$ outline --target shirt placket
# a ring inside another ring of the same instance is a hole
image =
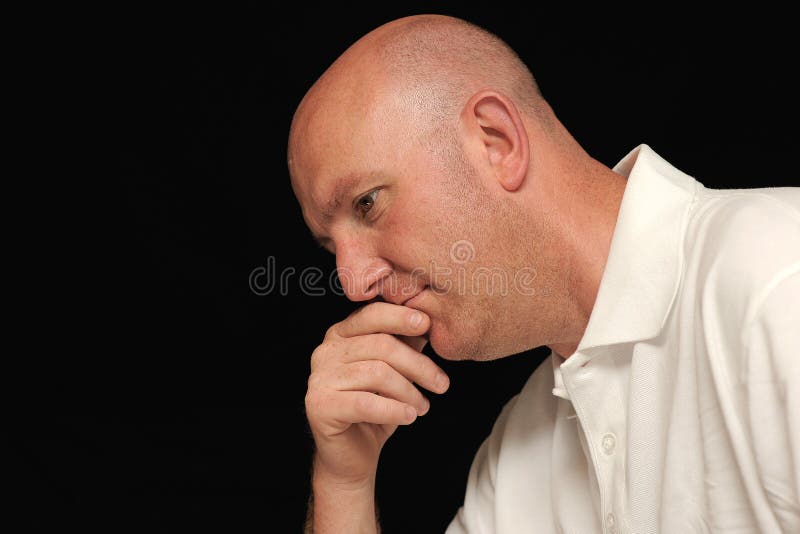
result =
[[[594,469],[600,496],[600,511],[603,533],[608,534],[621,534],[627,532],[627,507],[625,475],[625,412],[625,406],[621,381],[625,379],[613,363],[613,355],[604,350],[591,355],[575,352],[560,369],[563,386],[573,405],[583,439],[583,446]]]

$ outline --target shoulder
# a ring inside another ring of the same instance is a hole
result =
[[[795,379],[794,388],[800,387],[797,379],[800,375],[800,359],[796,355],[800,347],[800,309],[797,304],[800,300],[800,259],[782,272],[755,297],[742,331],[743,343],[747,357],[744,373],[751,382],[767,382],[782,383],[791,378]]]
[[[746,190],[705,190],[700,194],[688,223],[684,247],[686,258],[686,276],[696,277],[697,287],[707,304],[710,299],[734,307],[731,312],[738,311],[740,321],[758,304],[757,299],[764,289],[800,258],[800,188],[769,188]]]
[[[705,336],[709,359],[724,364],[728,376],[736,383],[753,376],[753,368],[763,364],[765,353],[748,351],[747,345],[754,343],[752,326],[762,313],[782,306],[788,312],[788,305],[779,289],[785,287],[789,275],[800,263],[800,188],[772,188],[745,190],[701,190],[692,209],[685,234],[683,282],[687,298],[692,302],[693,322],[699,326],[696,331]],[[788,314],[780,318],[780,325],[791,318]],[[779,325],[772,317],[769,324]]]
[[[737,260],[749,264],[757,264],[759,260],[780,261],[782,257],[790,253],[781,244],[797,243],[800,238],[800,188],[763,188],[765,189],[705,190],[699,194],[689,225],[687,233],[691,240],[689,244],[701,244],[706,255],[729,261]],[[754,250],[762,253],[756,258]]]

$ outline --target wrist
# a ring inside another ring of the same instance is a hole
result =
[[[310,503],[308,522],[314,526],[313,532],[326,533],[333,532],[374,533],[379,531],[375,498],[375,477],[357,478],[336,476],[315,463],[315,468],[312,477],[312,499]]]
[[[316,454],[313,461],[312,480],[312,487],[316,490],[318,486],[341,492],[358,494],[365,492],[374,493],[376,481],[376,470],[364,475],[358,475],[344,474],[329,469],[321,462]]]

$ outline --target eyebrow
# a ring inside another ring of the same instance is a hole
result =
[[[350,194],[357,184],[362,178],[356,174],[350,174],[337,181],[330,199],[322,212],[323,216],[326,220],[332,219],[337,210],[341,207],[344,197]]]
[[[322,209],[322,216],[326,221],[330,221],[341,206],[345,197],[349,195],[361,180],[361,176],[355,173],[351,173],[338,180],[333,190],[331,197]],[[330,243],[331,239],[325,236],[321,236],[311,232],[313,238],[321,247],[325,247]]]

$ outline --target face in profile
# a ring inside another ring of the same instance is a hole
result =
[[[424,311],[431,319],[429,341],[436,352],[447,359],[490,359],[527,349],[516,345],[513,309],[519,299],[531,297],[518,291],[520,282],[530,284],[537,272],[524,262],[516,236],[525,220],[516,205],[488,184],[461,148],[465,143],[461,138],[435,139],[420,144],[414,128],[402,122],[402,113],[392,117],[390,110],[353,113],[337,120],[319,114],[303,117],[304,122],[293,127],[295,142],[290,144],[290,169],[293,187],[309,229],[336,258],[338,274],[348,299],[365,302],[376,297]]]

